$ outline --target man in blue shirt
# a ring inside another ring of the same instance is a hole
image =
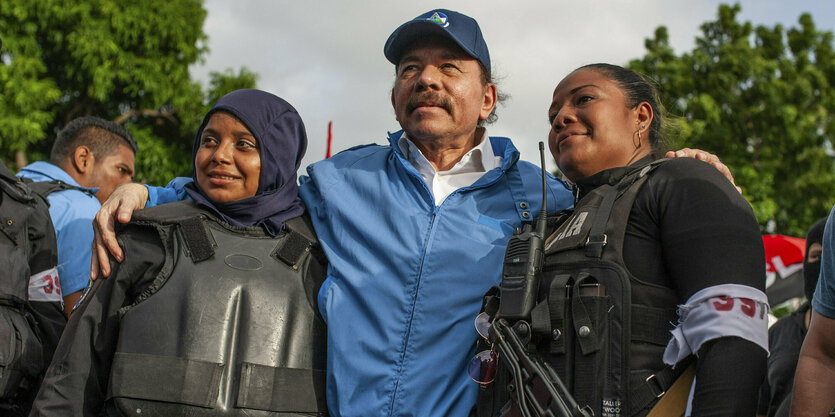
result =
[[[59,132],[52,149],[49,162],[39,161],[26,166],[17,175],[38,182],[60,182],[66,185],[48,195],[49,209],[57,236],[58,254],[58,275],[61,283],[51,291],[62,291],[65,311],[69,314],[89,281],[89,271],[93,236],[92,221],[96,213],[115,188],[131,180],[134,172],[134,163],[137,144],[131,135],[122,127],[112,122],[95,117],[81,117],[70,122]]]
[[[822,243],[820,278],[812,302],[812,316],[809,328],[802,347],[795,375],[791,412],[792,417],[827,415],[835,406],[835,208],[833,208],[825,227]]]

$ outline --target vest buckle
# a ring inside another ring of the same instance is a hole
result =
[[[645,382],[646,382],[648,386],[656,388],[658,388],[653,390],[654,391],[659,391],[659,392],[656,396],[656,398],[661,398],[666,392],[661,385],[661,384],[656,378],[656,374],[653,374],[646,378]],[[649,382],[652,381],[654,382]]]
[[[608,243],[608,238],[606,234],[601,234],[603,235],[588,236],[585,243],[585,246],[589,246],[591,244],[599,245],[604,246]]]
[[[608,244],[608,239],[606,233],[602,234],[589,235],[586,240],[585,247],[585,253],[587,257],[600,258],[602,255],[604,247]]]

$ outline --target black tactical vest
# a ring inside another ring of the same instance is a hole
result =
[[[233,227],[196,208],[192,202],[180,202],[135,212],[132,223],[157,229],[167,253],[160,275],[135,304],[122,310],[119,340],[113,361],[108,394],[110,411],[126,416],[272,416],[326,414],[325,389],[326,327],[315,306],[315,296],[326,272],[316,239],[306,217],[292,219],[286,223],[286,230],[276,237],[266,236],[261,229]]]
[[[539,288],[537,302],[531,314],[531,325],[534,335],[529,349],[553,367],[581,407],[588,404],[596,416],[611,417],[625,417],[646,415],[651,407],[685,367],[677,367],[675,371],[663,364],[661,359],[677,316],[677,297],[672,289],[642,282],[629,273],[623,260],[623,243],[629,215],[637,194],[655,167],[663,161],[658,161],[639,169],[630,170],[619,180],[598,187],[576,203],[573,213],[565,219],[546,241],[543,278]],[[500,373],[495,382],[479,394],[479,415],[497,415],[504,405],[506,411],[514,407],[508,403],[507,386],[512,380],[507,373]]]
[[[0,260],[2,260],[2,274],[0,274],[0,398],[9,398],[19,389],[27,390],[36,382],[45,366],[42,343],[37,324],[29,309],[28,302],[29,279],[33,268],[40,265],[31,265],[33,233],[52,233],[52,267],[54,267],[54,230],[50,227],[43,227],[48,230],[35,231],[32,223],[39,210],[46,213],[47,207],[44,201],[34,194],[0,162],[0,246]],[[39,213],[46,223],[36,226],[50,226],[48,214]],[[45,271],[48,265],[42,265]]]

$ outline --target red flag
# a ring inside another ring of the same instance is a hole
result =
[[[806,243],[805,239],[782,235],[762,235],[766,258],[767,273],[777,272],[783,277],[787,276],[792,272],[801,269],[805,254]]]
[[[328,128],[328,132],[327,147],[325,159],[326,157],[326,159],[331,157],[331,153],[332,133],[332,121],[329,121]]]

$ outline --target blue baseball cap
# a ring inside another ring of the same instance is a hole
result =
[[[450,39],[458,45],[468,54],[482,64],[489,74],[491,70],[489,51],[479,26],[475,19],[460,13],[445,9],[435,9],[419,16],[403,24],[392,33],[386,42],[384,48],[384,54],[391,63],[397,65],[409,46],[416,40],[431,35],[436,35]]]

